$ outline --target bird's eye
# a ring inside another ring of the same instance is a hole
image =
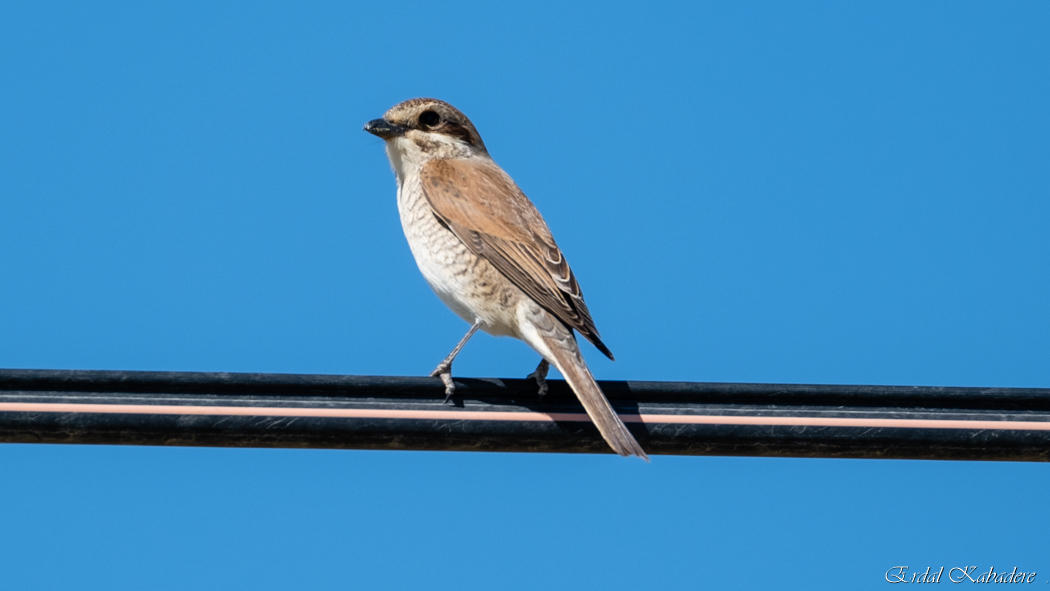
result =
[[[440,122],[440,115],[433,111],[428,110],[422,113],[419,117],[419,123],[426,127],[432,127],[436,125]]]

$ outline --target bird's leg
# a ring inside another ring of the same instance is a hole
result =
[[[535,371],[527,376],[526,379],[534,379],[538,386],[538,396],[541,398],[548,393],[548,387],[546,379],[549,369],[549,363],[546,359],[542,359]]]
[[[481,324],[481,319],[476,319],[474,323],[465,335],[451,352],[430,374],[431,377],[440,377],[446,388],[446,397],[443,403],[447,403],[455,391],[455,387],[451,375],[451,367],[455,358],[463,347],[479,328]]]

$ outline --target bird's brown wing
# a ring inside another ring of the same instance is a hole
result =
[[[515,285],[568,326],[575,329],[612,360],[612,354],[602,342],[584,301],[579,285],[540,213],[508,175],[489,159],[471,158],[452,160],[432,160],[422,167],[421,178],[424,194],[435,215],[475,254],[485,259]]]

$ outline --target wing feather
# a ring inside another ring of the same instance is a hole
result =
[[[422,166],[421,177],[424,194],[435,215],[476,255],[484,258],[517,287],[567,325],[575,329],[611,359],[613,355],[601,340],[584,300],[580,287],[541,215],[511,178],[487,157],[455,160],[433,160]]]

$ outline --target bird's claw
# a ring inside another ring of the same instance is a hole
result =
[[[451,364],[442,363],[430,373],[430,377],[439,377],[445,386],[446,396],[442,404],[447,404],[451,398],[455,391],[455,386],[451,374]]]
[[[538,386],[538,396],[541,398],[547,394],[548,390],[548,386],[546,379],[549,369],[549,364],[546,359],[540,361],[540,363],[536,370],[527,376],[526,379],[531,379],[535,380]]]

